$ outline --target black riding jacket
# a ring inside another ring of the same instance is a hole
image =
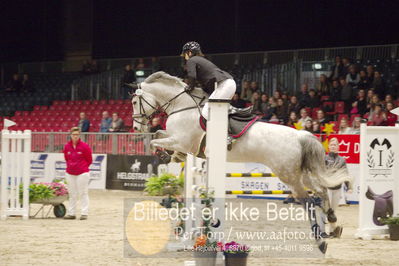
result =
[[[201,56],[194,56],[189,58],[186,63],[189,82],[189,87],[194,87],[195,81],[199,82],[203,90],[209,94],[213,92],[215,88],[215,82],[219,82],[224,80],[234,78],[230,74],[224,71],[219,68],[214,64],[208,60]]]

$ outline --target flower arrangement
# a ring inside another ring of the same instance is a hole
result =
[[[54,195],[57,196],[61,196],[68,195],[68,190],[64,183],[57,182],[54,182],[50,183],[43,183],[49,185],[52,190],[54,191]]]
[[[389,225],[399,225],[399,216],[392,216],[390,217],[389,217],[382,219],[383,223]]]
[[[251,251],[249,247],[247,245],[243,245],[238,243],[234,241],[231,241],[231,242],[224,244],[222,250],[224,253],[237,254],[248,253]]]
[[[29,201],[32,202],[39,200],[50,199],[55,197],[64,196],[68,195],[68,190],[64,183],[59,182],[55,182],[47,183],[42,182],[38,183],[34,183],[30,184],[29,189]],[[20,197],[22,198],[23,191],[23,188],[21,184],[20,191]]]
[[[214,241],[210,241],[206,236],[207,235],[202,235],[198,237],[197,236],[195,243],[193,247],[194,251],[205,252],[209,252],[207,251],[214,252],[222,251],[223,245],[221,242]]]
[[[175,195],[180,195],[182,190],[184,187],[184,177],[181,176],[177,177],[175,175],[167,173],[164,173],[159,176],[154,176],[149,178],[145,185],[146,186],[144,190],[146,192],[150,195],[152,196]]]
[[[247,265],[247,258],[251,249],[248,246],[240,244],[236,242],[232,241],[233,242],[226,243],[223,247],[223,252],[225,259],[225,265],[228,266],[234,266],[238,265],[243,266]]]

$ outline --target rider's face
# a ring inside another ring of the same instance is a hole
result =
[[[185,52],[184,55],[185,60],[188,60],[191,56],[192,55],[191,51],[187,51],[189,52]]]

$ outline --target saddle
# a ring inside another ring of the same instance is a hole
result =
[[[252,106],[245,108],[238,108],[230,106],[228,114],[228,133],[233,139],[237,139],[244,135],[248,130],[255,122],[262,117],[252,114]],[[206,157],[203,153],[206,145],[206,133],[204,132],[199,150],[197,157]],[[206,120],[204,117],[200,116],[199,122],[202,129],[206,132]]]
[[[260,117],[256,115],[252,114],[252,106],[245,108],[237,108],[230,106],[228,114],[228,133],[231,137],[235,139],[241,137]],[[205,118],[201,116],[200,119],[200,125],[203,130],[206,131],[206,122],[207,122]]]

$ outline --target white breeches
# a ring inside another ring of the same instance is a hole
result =
[[[209,97],[209,99],[232,99],[236,91],[236,84],[234,80],[232,79],[227,79],[218,83],[217,82],[217,86],[213,92]],[[209,111],[208,102],[206,102],[202,110],[202,116],[206,119],[208,119],[208,115]]]

